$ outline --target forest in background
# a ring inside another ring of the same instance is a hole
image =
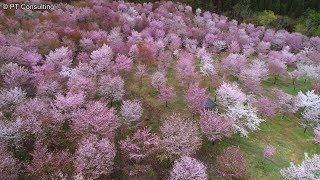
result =
[[[309,36],[320,36],[320,0],[240,0],[236,1],[232,0],[172,0],[187,4],[193,7],[194,10],[198,8],[205,10],[216,12],[219,14],[226,15],[232,19],[236,19],[241,22],[244,22],[262,25],[272,28],[277,29],[285,29],[290,32],[297,31]],[[156,0],[128,0],[131,2],[136,2],[140,3],[149,2],[156,2]]]

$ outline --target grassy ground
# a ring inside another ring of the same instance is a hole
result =
[[[245,152],[248,162],[248,172],[245,179],[281,179],[280,169],[289,166],[290,162],[300,163],[304,157],[304,152],[311,154],[320,153],[320,146],[313,143],[313,134],[309,128],[304,134],[304,129],[299,123],[299,119],[294,115],[286,115],[284,119],[280,119],[282,115],[279,114],[274,117],[267,120],[261,126],[259,131],[250,133],[249,138],[244,138],[236,134],[229,138],[214,144],[204,139],[202,148],[196,155],[198,159],[205,163],[208,167],[208,174],[215,179],[222,179],[217,174],[215,170],[215,162],[216,156],[220,154],[227,146],[238,146]],[[139,86],[139,79],[133,75],[128,75],[126,81],[131,83],[126,83],[126,98],[137,98],[142,100],[145,108],[142,122],[137,126],[142,127],[147,126],[151,127],[154,132],[159,132],[159,128],[164,117],[173,113],[179,113],[183,116],[191,118],[193,116],[187,110],[185,105],[183,89],[175,78],[175,73],[172,67],[167,73],[168,83],[176,88],[177,97],[174,101],[169,103],[169,108],[165,107],[164,103],[158,100],[158,92],[150,84],[151,81],[150,76],[143,78],[142,86]],[[295,95],[300,91],[306,92],[310,88],[311,80],[307,80],[301,79],[296,81],[296,90],[293,86],[291,79],[279,78],[275,85],[272,77],[262,83],[266,94],[269,94],[272,87],[277,87],[288,93]],[[276,155],[270,159],[262,157],[262,148],[267,145],[273,145],[276,149]],[[165,176],[171,170],[165,168],[162,170]],[[207,92],[213,100],[214,98],[214,91]],[[149,74],[153,74],[155,67],[149,70]],[[127,133],[122,133],[122,138],[126,136]],[[200,84],[207,85],[205,81]],[[145,179],[154,179],[149,177]],[[158,176],[159,174],[152,177]]]

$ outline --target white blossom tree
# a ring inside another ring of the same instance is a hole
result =
[[[204,180],[208,179],[208,174],[207,176],[206,169],[207,169],[205,165],[199,161],[193,158],[186,156],[182,156],[181,158],[176,160],[174,164],[174,166],[170,174],[170,180]]]
[[[233,128],[240,133],[241,136],[248,137],[249,130],[250,131],[252,131],[259,130],[259,126],[264,120],[259,118],[257,115],[257,110],[249,104],[246,105],[240,104],[236,106],[232,106],[227,109],[227,116],[231,118],[234,122],[233,124]]]
[[[307,125],[315,126],[320,123],[320,96],[314,93],[314,90],[310,91],[309,91],[304,94],[300,91],[297,96],[298,101],[297,103],[299,107],[303,107],[304,109],[302,113],[302,116],[305,121],[306,121]]]
[[[280,172],[282,176],[286,179],[291,180],[291,179],[304,180],[318,180],[320,177],[320,173],[319,175],[320,169],[320,156],[317,154],[316,154],[311,158],[309,157],[307,153],[305,153],[305,158],[301,164],[300,165],[296,165],[292,162],[290,163],[290,167],[282,169],[281,170]]]

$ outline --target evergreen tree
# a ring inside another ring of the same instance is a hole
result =
[[[291,7],[289,11],[289,15],[293,17],[297,17],[301,15],[302,15],[304,8],[304,0],[293,0],[292,3]]]
[[[281,9],[281,5],[280,0],[274,0],[272,5],[272,9],[276,14],[280,14]]]

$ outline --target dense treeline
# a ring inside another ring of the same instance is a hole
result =
[[[271,10],[277,14],[283,15],[287,15],[291,17],[297,17],[302,16],[304,12],[305,12],[309,9],[316,10],[320,10],[320,0],[242,0],[238,1],[230,0],[172,0],[177,1],[191,5],[195,8],[199,8],[209,10],[215,10],[219,12],[225,12],[232,11],[235,6],[246,6],[250,7],[250,10],[255,11]],[[146,0],[134,0],[129,1],[142,2],[146,2]],[[153,2],[156,0],[147,0]]]
[[[239,21],[242,22],[252,23],[265,26],[276,29],[285,29],[291,32],[296,31],[300,32],[309,36],[320,36],[320,0],[241,0],[237,1],[231,0],[172,0],[174,1],[178,1],[192,6],[194,10],[198,8],[205,10],[213,11]],[[137,2],[141,3],[146,2],[154,2],[158,0],[127,0],[133,2]]]
[[[320,9],[320,1],[316,0],[243,0],[239,1],[225,0],[214,0],[212,1],[217,10],[222,11],[229,11],[233,9],[233,7],[240,4],[249,6],[251,10],[256,11],[271,10],[277,14],[283,15],[287,15],[291,17],[298,17],[302,15],[305,11],[309,9],[318,10]]]

